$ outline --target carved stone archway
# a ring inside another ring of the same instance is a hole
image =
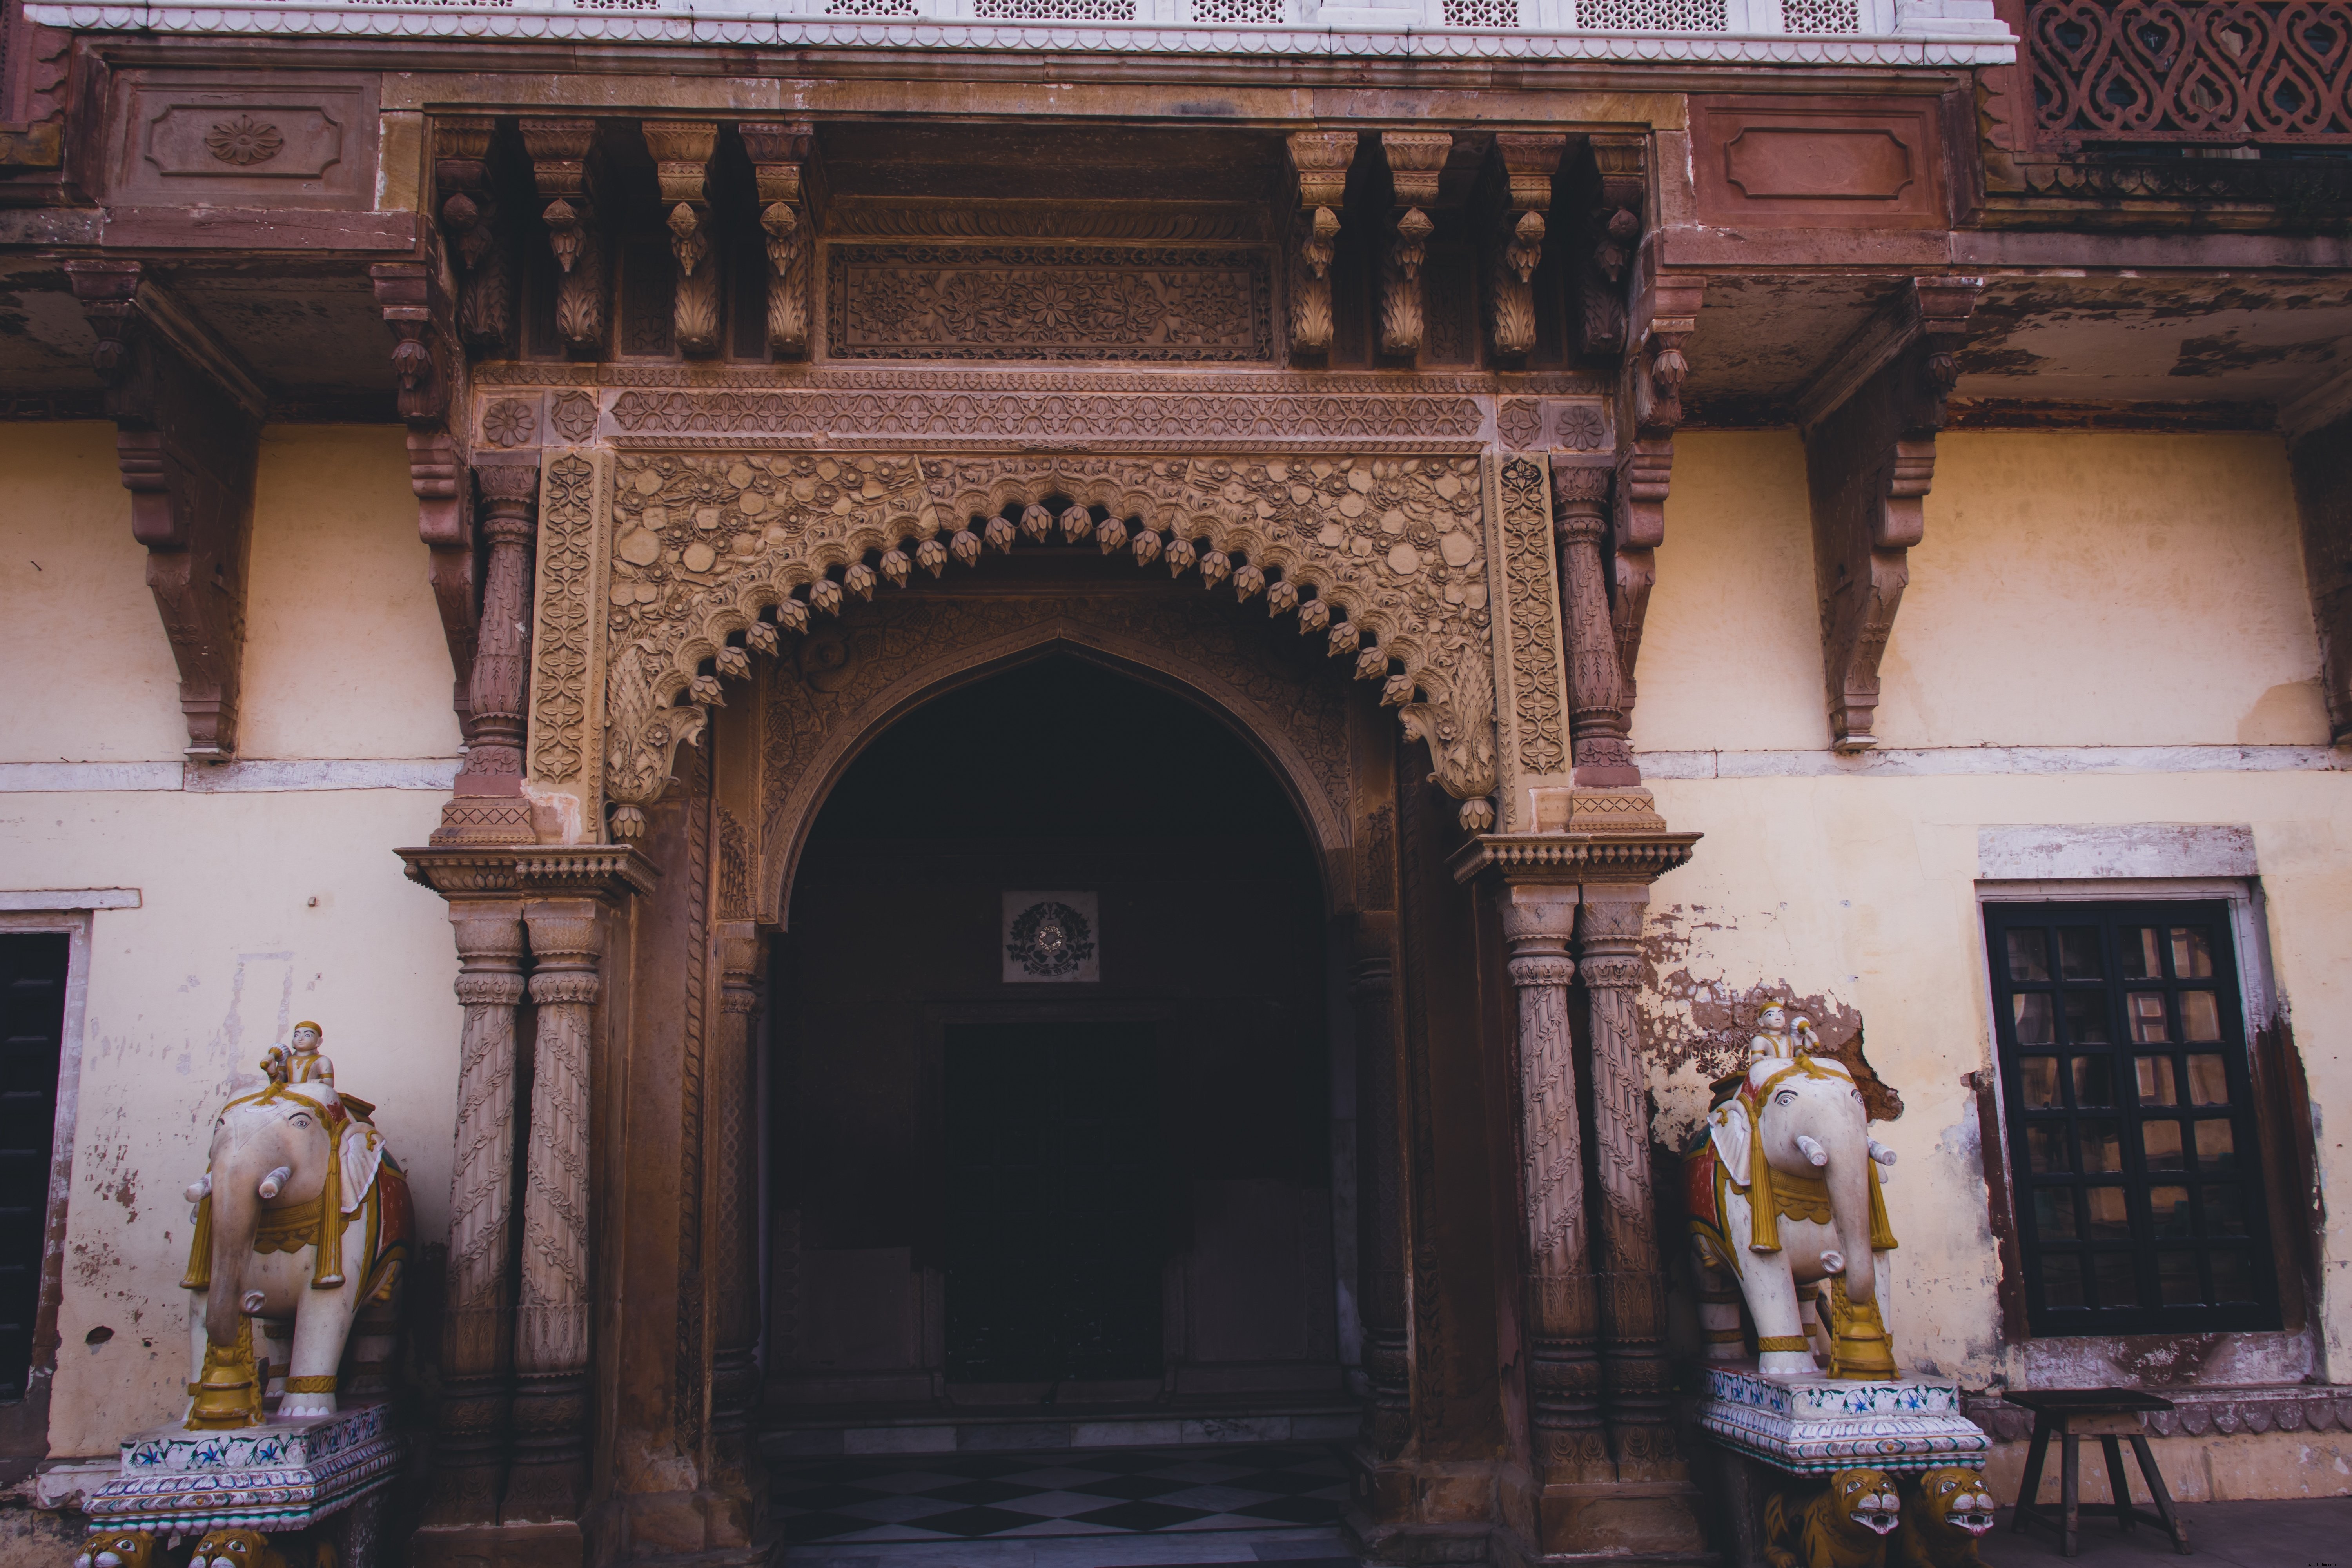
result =
[[[698,739],[730,680],[749,678],[753,654],[774,654],[856,598],[974,568],[1027,541],[1095,541],[1105,554],[1200,582],[1242,609],[1261,603],[1370,682],[1429,750],[1435,781],[1462,803],[1465,827],[1533,828],[1537,785],[1568,786],[1564,674],[1547,488],[1533,463],[1471,458],[940,457],[869,453],[647,453],[584,449],[549,453],[543,466],[537,640],[527,762],[530,795],[559,816],[567,841],[635,837],[667,784],[679,742]]]

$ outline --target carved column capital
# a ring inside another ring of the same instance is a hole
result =
[[[558,265],[556,322],[559,334],[574,353],[593,356],[602,353],[605,326],[605,243],[600,222],[598,179],[592,163],[597,123],[591,119],[525,117],[520,121],[521,136],[530,159],[551,250]]]
[[[431,121],[439,222],[459,276],[458,328],[466,344],[497,351],[506,346],[513,322],[512,257],[503,229],[490,170],[490,155],[497,121],[487,115],[443,115]]]
[[[1400,356],[1416,355],[1423,341],[1424,318],[1421,277],[1427,241],[1435,226],[1425,210],[1437,201],[1443,169],[1454,145],[1451,132],[1381,132],[1380,140],[1391,178],[1394,214],[1381,258],[1381,347],[1382,353]]]
[[[1488,326],[1490,342],[1496,355],[1516,358],[1528,353],[1535,346],[1536,328],[1532,279],[1541,258],[1551,200],[1553,179],[1569,140],[1564,134],[1502,132],[1496,135],[1486,204],[1488,208]]]
[[[1317,131],[1291,133],[1286,142],[1296,202],[1292,230],[1291,339],[1293,349],[1318,355],[1328,352],[1334,329],[1328,276],[1340,227],[1347,177],[1360,142],[1355,131]]]
[[[645,121],[640,128],[654,160],[672,250],[677,268],[674,302],[676,337],[680,352],[691,358],[709,357],[719,353],[720,259],[715,254],[707,188],[708,169],[717,148],[718,123],[701,121]]]
[[[815,237],[805,194],[805,169],[814,143],[814,127],[807,122],[746,122],[736,127],[752,161],[769,264],[767,334],[770,349],[780,358],[804,358],[808,349],[808,258]]]

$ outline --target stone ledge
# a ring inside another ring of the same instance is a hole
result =
[[[2146,1426],[2150,1436],[2233,1436],[2241,1432],[2352,1431],[2352,1385],[2299,1384],[2266,1388],[2147,1390],[2175,1403],[2175,1410],[2149,1414]],[[2021,1441],[2032,1436],[2033,1413],[2008,1405],[1995,1394],[1968,1394],[1963,1401],[1966,1414],[2000,1441]]]

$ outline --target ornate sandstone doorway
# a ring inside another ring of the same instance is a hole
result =
[[[1034,1417],[1043,1441],[1093,1415],[1307,1414],[1346,1419],[1339,1345],[1349,1337],[1334,1258],[1353,1264],[1352,1166],[1331,1156],[1352,1144],[1352,1074],[1328,1022],[1327,920],[1315,856],[1294,803],[1243,738],[1203,709],[1090,658],[1052,652],[926,702],[875,739],[840,778],[808,836],[773,965],[772,1310],[766,1418],[790,1447],[814,1447],[824,1426]],[[1243,626],[1231,653],[1304,679],[1292,647]],[[1014,908],[1057,910],[1071,927],[1043,957]],[[1005,599],[998,614],[1062,620],[1068,600]],[[1170,596],[1146,584],[1139,604]]]

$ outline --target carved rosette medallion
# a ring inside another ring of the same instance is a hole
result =
[[[241,115],[236,120],[218,122],[212,126],[204,140],[207,150],[215,160],[241,168],[256,166],[276,158],[285,146],[285,138],[276,124],[256,121],[249,115]]]
[[[1045,529],[1130,556],[1134,568],[1194,577],[1236,614],[1270,616],[1314,640],[1359,679],[1380,682],[1381,699],[1430,749],[1434,780],[1465,805],[1465,823],[1491,823],[1496,763],[1489,532],[1481,459],[1332,456],[1325,458],[923,458],[904,454],[621,453],[611,458],[609,520],[597,533],[604,558],[556,592],[541,588],[542,648],[578,636],[546,622],[558,606],[589,592],[601,613],[603,792],[625,837],[667,785],[678,744],[699,737],[707,708],[726,700],[726,681],[749,676],[751,653],[772,655],[852,602],[976,566],[1025,536],[1007,518],[1043,514]],[[552,774],[572,755],[567,702],[594,693],[600,656],[591,647],[584,661],[543,660],[530,752],[533,780],[581,796],[587,836],[599,830],[587,793]],[[583,753],[597,746],[595,719],[578,726]],[[569,511],[551,495],[543,529]]]

